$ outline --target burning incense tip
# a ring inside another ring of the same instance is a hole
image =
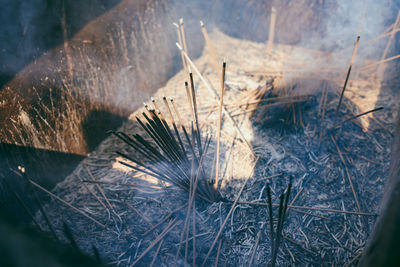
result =
[[[174,101],[172,97],[170,97],[170,101],[173,102]]]
[[[183,18],[180,18],[179,22],[182,26],[184,23]]]
[[[16,167],[18,168],[18,169],[21,173],[25,173],[25,168],[21,166]]]
[[[165,100],[166,100],[166,96],[163,96],[162,99]]]
[[[204,21],[200,21],[200,26],[203,27],[205,26],[203,22]]]
[[[272,7],[271,10],[272,13],[276,13],[277,12],[276,8]]]
[[[172,24],[177,28],[179,28],[179,25],[177,23],[173,22]]]
[[[178,48],[178,49],[182,51],[183,50],[182,46],[178,43],[176,43],[176,45]]]
[[[152,98],[151,96],[151,100],[154,104],[155,100],[153,97]]]

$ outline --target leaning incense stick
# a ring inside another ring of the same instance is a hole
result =
[[[182,47],[183,43],[182,45],[182,40],[180,28],[178,24],[174,23],[172,24],[176,27],[178,39],[178,42]],[[181,56],[182,64],[186,75],[188,73],[187,68],[187,64],[184,56],[182,52],[181,51]]]
[[[335,124],[337,119],[337,118],[340,108],[343,98],[344,93],[347,85],[348,81],[352,68],[353,63],[357,50],[360,38],[360,32],[357,37],[353,52],[349,67],[344,84],[343,88],[342,89],[338,105],[336,110],[335,119]]]
[[[222,116],[223,98],[225,87],[225,78],[226,64],[225,60],[224,60],[222,68],[221,82],[220,99],[219,112],[218,116],[217,135],[217,142],[216,153],[215,158],[216,156],[215,175],[215,180],[213,186],[213,187],[216,191],[218,189],[219,179],[219,162],[220,144],[221,130]]]
[[[216,56],[210,40],[206,29],[204,24],[203,21],[200,21],[200,25],[202,29],[202,33],[205,40],[205,43],[208,51],[211,57],[212,64],[219,75],[219,76],[221,75],[221,71],[218,65],[217,57]]]
[[[35,183],[31,180],[30,180],[25,172],[25,168],[20,166],[18,166],[18,169],[20,173],[20,176],[22,176],[26,182],[30,189],[32,194],[33,198],[42,214],[43,217],[45,221],[48,226],[50,231],[55,239],[55,240],[59,241],[58,236],[57,236],[54,228],[49,219],[46,211],[44,210],[43,205],[35,192],[34,188],[32,187],[32,183]]]
[[[180,22],[180,29],[182,37],[182,41],[183,47],[185,52],[188,53],[188,50],[186,42],[185,32],[184,27],[184,22],[182,17],[179,22]]]
[[[73,206],[69,203],[52,193],[38,184],[33,181],[29,179],[30,184],[43,191],[52,197],[56,199],[67,206],[71,208],[71,209],[87,218],[103,228],[106,228],[106,226],[95,219],[79,209]]]
[[[374,109],[373,109],[362,113],[351,117],[341,122],[340,122],[333,126],[333,128],[338,128],[346,122],[360,117],[376,111],[382,110],[385,108],[381,107],[379,107]]]

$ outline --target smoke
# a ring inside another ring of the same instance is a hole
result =
[[[334,52],[351,47],[352,48],[356,39],[357,34],[361,32],[361,48],[365,41],[370,40],[380,35],[390,24],[393,19],[393,6],[392,1],[357,0],[355,1],[337,0],[333,4],[325,5],[323,13],[326,16],[322,19],[319,31],[308,32],[305,38],[301,41],[300,45],[311,48]],[[378,45],[364,51],[363,56],[374,56],[380,48]]]
[[[290,3],[278,9],[277,38],[277,43],[288,42],[298,48],[308,48],[305,50],[297,49],[287,56],[293,60],[285,62],[284,68],[287,72],[285,78],[285,85],[296,83],[300,79],[312,76],[317,76],[321,79],[329,78],[343,78],[348,67],[358,34],[360,34],[360,40],[353,67],[353,76],[362,67],[378,60],[382,57],[388,38],[378,38],[394,21],[397,14],[394,1],[386,0],[382,1],[366,0],[347,1],[342,0],[334,1],[306,1]],[[278,16],[281,12],[285,17],[284,21]],[[293,73],[293,70],[300,70],[300,73]],[[311,87],[307,84],[299,87]],[[288,38],[292,34],[294,39]]]

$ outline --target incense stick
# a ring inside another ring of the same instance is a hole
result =
[[[219,97],[216,91],[209,84],[204,78],[201,74],[200,72],[191,60],[187,54],[183,51],[185,57],[194,70],[206,87],[214,96],[218,101]],[[242,139],[245,142],[253,156],[255,157],[255,154],[251,145],[247,140],[235,121],[226,109],[223,106],[223,111],[224,113],[228,118],[234,126]],[[182,52],[183,48],[177,43],[176,44],[176,45]]]
[[[30,184],[31,184],[36,187],[43,191],[52,197],[58,200],[78,213],[82,215],[95,223],[103,228],[107,227],[106,226],[90,216],[89,215],[73,206],[69,203],[52,193],[38,184],[33,181],[29,179]]]
[[[353,195],[357,208],[357,209],[360,213],[360,206],[358,200],[353,183],[352,182],[349,171],[345,162],[344,158],[340,149],[334,137],[331,135],[332,142],[333,142],[338,152],[340,158],[345,169],[346,175],[348,179]]]
[[[2,181],[5,185],[12,193],[17,200],[31,219],[32,221],[37,227],[40,231],[43,231],[39,224],[32,213],[30,211],[28,207],[19,195],[7,181],[8,180],[4,179]]]
[[[327,208],[320,208],[316,207],[304,206],[288,205],[288,207],[292,209],[290,210],[296,211],[296,209],[302,210],[306,209],[307,210],[312,210],[325,212],[336,213],[350,214],[354,215],[371,216],[378,216],[378,214],[374,213],[372,213],[353,211],[339,210]],[[268,204],[269,203],[259,202],[239,201],[238,204],[257,205],[263,206],[267,206]],[[278,206],[278,204],[272,204],[272,206]]]
[[[186,39],[184,27],[184,23],[183,18],[180,18],[179,23],[180,21],[180,29],[182,37],[182,42],[184,50],[184,52],[188,53],[188,47],[187,49]]]
[[[253,250],[249,263],[249,267],[251,267],[253,264],[255,256],[258,246],[261,236],[262,229],[260,229],[257,235],[254,246],[253,245]]]
[[[33,187],[32,188],[32,183],[35,183],[31,180],[30,180],[25,172],[25,168],[20,166],[18,166],[18,169],[20,173],[20,176],[22,176],[26,182],[32,193],[33,198],[42,214],[45,221],[49,228],[49,229],[56,241],[59,241],[54,228],[49,219],[38,196],[37,196],[35,191]]]
[[[185,85],[186,93],[188,100],[189,105],[190,107],[190,111],[192,115],[192,119],[194,123],[196,120],[194,110],[192,99],[192,94],[189,88],[188,82],[185,81]],[[189,80],[190,82],[190,77]]]
[[[182,45],[182,40],[180,28],[178,24],[174,23],[172,24],[176,27],[178,39],[178,42],[182,47],[183,43]],[[187,75],[188,73],[187,68],[187,64],[184,56],[182,52],[181,53],[181,57],[182,63],[184,70],[185,74]]]
[[[179,110],[178,110],[174,101],[172,97],[170,97],[170,101],[173,106],[176,116],[177,115],[179,122],[181,126],[184,126],[183,121],[180,115]]]
[[[385,108],[381,107],[379,107],[374,109],[373,109],[362,113],[351,117],[341,122],[340,122],[333,126],[333,128],[338,128],[342,126],[345,122],[355,119],[368,114],[376,111],[382,110]]]
[[[222,65],[221,85],[220,94],[220,101],[218,117],[217,134],[217,144],[215,158],[216,156],[215,173],[215,180],[213,186],[215,190],[217,190],[219,185],[219,163],[220,143],[221,131],[222,117],[223,97],[225,89],[225,80],[226,62],[224,61]]]
[[[200,21],[200,25],[202,30],[203,38],[204,36],[206,46],[209,53],[210,54],[213,65],[219,76],[221,75],[221,71],[218,65],[217,57],[216,56],[210,40],[205,26],[203,22],[204,21]]]
[[[338,105],[336,111],[335,117],[335,121],[336,121],[340,108],[343,98],[344,93],[347,85],[348,81],[352,68],[352,67],[357,50],[360,38],[360,32],[357,37],[353,52],[349,67],[346,77],[341,93]]]
[[[138,263],[157,243],[163,239],[165,235],[166,235],[174,228],[183,221],[177,221],[176,217],[175,219],[171,221],[161,234],[157,236],[157,237],[142,253],[131,265],[128,265],[131,267]]]
[[[193,106],[195,121],[194,121],[196,129],[195,133],[196,135],[197,143],[199,154],[200,155],[202,154],[201,145],[200,131],[198,121],[197,103],[196,98],[195,90],[194,85],[193,74],[191,73],[189,73],[191,89],[191,93]]]
[[[271,9],[271,17],[269,30],[269,34],[267,46],[267,55],[270,56],[274,41],[275,29],[276,17],[276,13],[277,13],[275,8],[273,6]]]

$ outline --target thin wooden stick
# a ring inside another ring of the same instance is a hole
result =
[[[270,176],[264,177],[260,179],[255,180],[258,182],[258,181],[262,181],[277,177],[281,176],[284,174],[282,173],[277,173],[279,174],[275,174]]]
[[[79,173],[77,174],[76,175],[80,181],[81,181],[84,186],[93,197],[95,197],[95,198],[100,204],[103,208],[107,210],[108,208],[104,203],[91,188],[86,185],[89,182],[93,184],[93,183],[97,183],[93,181],[87,181],[83,180],[79,174]]]
[[[24,178],[28,185],[31,190],[32,194],[33,197],[38,207],[42,214],[45,221],[48,226],[50,231],[54,237],[56,241],[59,241],[54,228],[49,219],[45,210],[44,209],[42,204],[39,198],[36,194],[35,190],[33,188],[31,183],[32,181],[30,180],[25,172],[25,168],[20,166],[18,166],[18,169],[20,173],[19,175],[20,175]]]
[[[348,169],[341,151],[334,137],[331,134],[331,138],[338,152],[338,153],[343,165],[344,165],[346,174],[352,191],[353,195],[357,208],[357,209],[360,213],[360,207],[357,196],[355,190],[355,189],[352,182]]]
[[[338,105],[336,111],[335,120],[336,120],[338,115],[343,98],[344,93],[346,88],[351,71],[353,63],[357,50],[360,38],[360,32],[357,37],[353,52],[352,57],[350,63],[350,64],[346,77],[341,93]]]
[[[348,267],[352,265],[362,254],[362,252],[361,252],[355,256],[352,260],[345,265],[345,267]]]
[[[372,216],[378,216],[378,214],[372,213],[363,212],[353,211],[346,211],[333,209],[304,206],[288,205],[289,208],[291,208],[291,210],[295,211],[295,209],[304,210],[314,210],[318,211],[336,213],[351,214],[355,215]],[[267,206],[268,204],[269,203],[259,202],[253,202],[243,201],[239,201],[238,204],[256,205]],[[277,204],[271,204],[274,206],[280,206]]]
[[[224,104],[225,109],[226,108],[240,107],[242,106],[255,105],[265,102],[279,101],[288,100],[303,100],[305,101],[310,99],[312,95],[306,94],[302,95],[286,96],[275,97],[272,97],[264,99],[259,99],[251,101],[248,100],[246,101],[237,102]],[[203,108],[209,109],[212,108],[217,108],[220,106],[217,104],[213,105],[205,106]],[[258,96],[253,96],[256,97]]]
[[[148,234],[156,228],[162,224],[167,220],[175,213],[178,211],[179,211],[188,205],[187,203],[179,207],[171,212],[166,216],[159,222],[144,233],[143,232],[142,236],[146,236]]]
[[[383,53],[381,58],[380,63],[378,66],[377,73],[377,77],[380,81],[383,77],[383,75],[385,70],[384,59],[386,58],[387,54],[388,53],[392,43],[395,36],[395,32],[394,29],[396,28],[400,21],[400,12],[399,10],[394,24],[393,25],[393,29],[390,33],[390,36]]]
[[[321,120],[325,120],[324,119],[326,108],[327,101],[328,95],[328,87],[326,87],[324,100],[322,108]]]
[[[235,207],[238,202],[241,195],[249,179],[252,175],[253,174],[250,174],[245,180],[243,184],[240,189],[240,190],[233,203],[231,208],[228,213],[217,234],[214,240],[211,245],[207,254],[203,261],[202,265],[200,266],[205,266],[206,263],[208,258],[210,255],[223,230],[233,211]],[[257,157],[254,162],[253,167],[251,172],[252,173],[255,167],[258,160],[258,157]]]
[[[152,228],[154,228],[154,225],[142,214],[132,205],[126,201],[125,200],[125,204],[130,208],[137,214]]]
[[[299,109],[299,120],[300,126],[304,128],[304,125],[302,117],[302,112],[301,103],[298,105]]]
[[[176,27],[178,39],[178,42],[182,47],[183,43],[182,45],[182,40],[180,28],[178,24],[174,23],[172,24]],[[185,74],[187,75],[188,73],[187,68],[187,64],[184,56],[182,52],[181,53],[181,57],[182,63],[184,70]]]
[[[299,100],[295,100],[282,102],[278,102],[269,104],[261,105],[255,108],[249,109],[239,112],[234,113],[232,112],[231,116],[233,117],[245,114],[251,112],[260,108],[264,108],[269,107],[282,105],[289,104],[293,105],[295,103],[299,103],[307,101],[307,99],[301,99]],[[294,109],[292,105],[293,111]],[[294,111],[293,114],[295,114]]]
[[[382,64],[396,59],[400,58],[400,55],[397,55],[390,57],[380,61],[376,62],[370,64],[359,68],[359,71],[364,71],[369,69],[370,68],[374,67],[378,64]]]
[[[72,209],[78,213],[82,215],[88,219],[92,221],[103,228],[106,228],[104,224],[101,223],[89,215],[84,212],[73,206],[69,203],[52,193],[38,184],[33,181],[29,179],[28,179],[31,184],[36,187],[43,191],[52,197],[56,199]]]
[[[255,257],[256,251],[258,247],[259,241],[261,237],[261,234],[262,230],[260,229],[257,235],[256,240],[254,245],[253,250],[249,263],[249,267],[253,266],[253,262]]]
[[[218,265],[220,253],[222,244],[222,239],[219,239],[219,242],[217,252],[216,259],[214,265],[214,267],[217,267]]]
[[[200,132],[199,124],[198,119],[197,103],[196,98],[195,87],[193,77],[193,73],[191,72],[189,73],[190,83],[191,93],[193,106],[194,118],[194,125],[191,126],[195,128],[191,128],[194,129],[195,129],[194,134],[195,138],[196,136],[196,141],[199,154],[199,156],[202,156],[202,148]]]
[[[157,258],[157,256],[159,252],[164,240],[160,240],[162,241],[160,242],[154,255],[151,263],[150,266],[151,267],[153,266]]]
[[[290,210],[293,210],[298,213],[300,213],[311,216],[326,220],[331,220],[330,218],[315,214],[314,214],[310,212],[306,212],[302,210],[292,209]]]
[[[196,200],[194,197],[193,201],[193,205],[192,226],[192,247],[193,253],[192,251],[193,256],[192,261],[192,267],[195,267],[196,265]]]
[[[324,102],[325,92],[328,89],[324,86],[324,82],[323,81],[323,86],[319,103],[318,112],[318,116],[322,115],[321,114],[322,108],[322,103]]]
[[[271,9],[271,17],[269,30],[269,34],[267,46],[267,54],[268,56],[271,55],[271,51],[273,46],[275,33],[276,15],[276,10],[273,6]]]
[[[165,96],[163,96],[163,101],[166,107],[172,123],[176,125],[176,123],[171,110],[168,104],[168,102]]]
[[[98,183],[94,183],[96,187],[100,193],[103,197],[111,211],[118,217],[119,217],[118,215],[111,204],[109,200],[105,194],[105,193]],[[86,165],[83,165],[86,171],[89,175],[89,176],[92,181],[96,181],[95,180],[92,174],[89,169],[88,169]]]
[[[142,253],[130,266],[131,267],[135,265],[152,249],[159,241],[163,239],[165,235],[166,235],[174,228],[183,221],[179,220],[178,222],[176,217],[175,219],[171,221],[161,234],[157,236],[157,237]]]
[[[218,190],[219,184],[219,163],[220,143],[221,131],[222,117],[223,97],[225,89],[225,77],[226,67],[226,63],[224,60],[222,68],[221,80],[220,101],[218,117],[217,134],[217,142],[216,153],[215,158],[216,156],[215,173],[215,180],[213,186],[214,190]]]
[[[376,111],[382,110],[385,108],[381,107],[379,107],[374,109],[373,109],[362,113],[351,117],[341,122],[340,122],[333,126],[333,128],[338,128],[342,126],[345,122],[358,118],[365,115]]]
[[[184,23],[183,18],[180,18],[179,23],[180,21],[180,29],[182,37],[182,41],[184,52],[188,54],[188,50],[186,42],[186,39],[184,27]]]
[[[293,103],[291,104],[293,119],[293,123],[296,124],[297,124],[296,119],[295,107]]]
[[[174,111],[178,118],[179,122],[181,126],[184,126],[183,121],[180,115],[179,110],[178,110],[176,105],[172,97],[170,97],[170,101],[172,104]]]
[[[191,60],[185,51],[183,51],[185,57],[196,73],[209,91],[213,94],[215,98],[219,101],[219,97],[216,91],[209,84],[204,78],[201,74],[200,72]],[[235,121],[226,109],[223,106],[223,111],[224,113],[228,118],[234,126],[242,139],[245,142],[253,156],[255,157],[255,154],[251,145],[247,140]],[[183,50],[181,46],[177,43],[176,44],[178,48],[178,49]]]
[[[191,90],[189,88],[188,82],[185,82],[186,96],[187,94],[188,102],[190,107],[190,111],[192,115],[192,121],[195,122],[196,120],[194,110],[193,103],[192,98],[193,100]],[[189,79],[190,81],[190,78]]]
[[[269,90],[273,88],[274,87],[270,86],[268,88],[266,84],[265,86],[263,86],[261,90],[257,92],[256,96],[254,97],[259,101],[254,105],[256,105],[255,108],[257,108],[257,107],[261,101],[262,100],[266,100],[264,99],[263,99],[268,89]],[[250,113],[249,117],[253,117],[255,110],[254,111]],[[246,105],[246,109],[247,107],[248,109],[249,101],[247,101]]]

